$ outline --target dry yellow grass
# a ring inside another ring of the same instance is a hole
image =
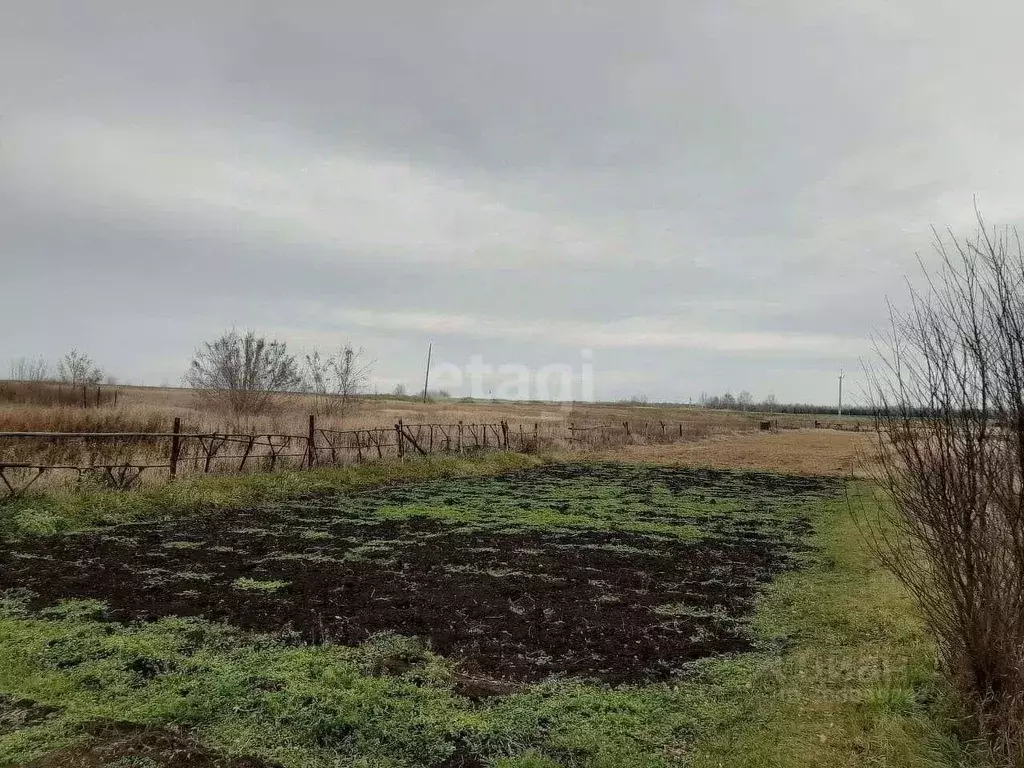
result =
[[[647,423],[652,431],[660,429],[660,421],[677,428],[681,423],[690,437],[706,437],[721,431],[754,431],[763,414],[705,410],[686,406],[646,406],[627,404],[564,404],[497,401],[436,400],[425,404],[413,398],[368,397],[358,402],[345,417],[318,418],[319,427],[344,430],[391,426],[400,418],[409,423],[496,422],[503,419],[513,423],[540,424],[542,431],[562,430],[566,424],[620,426],[628,420],[634,433],[640,433]],[[184,431],[204,432],[247,431],[303,434],[312,401],[304,396],[287,397],[274,411],[241,424],[196,402],[192,390],[169,388],[120,387],[116,405],[88,408],[17,404],[0,404],[0,431],[168,431],[175,417],[181,417]],[[813,426],[814,415],[780,415],[775,417],[783,427]]]
[[[870,477],[877,466],[875,436],[871,431],[860,432],[806,429],[771,432],[725,434],[697,442],[656,445],[633,445],[620,447],[600,454],[613,458],[636,461],[646,461],[672,465],[724,469],[766,471],[790,474],[854,477]]]
[[[649,406],[630,404],[562,404],[495,401],[438,400],[426,403],[410,398],[367,397],[359,401],[345,417],[319,417],[316,424],[319,428],[342,430],[389,428],[401,419],[406,425],[509,422],[515,434],[522,425],[527,436],[537,430],[541,450],[582,450],[599,457],[718,468],[764,470],[803,474],[857,475],[866,472],[861,457],[874,453],[867,433],[806,429],[814,426],[814,415],[776,415],[781,432],[759,432],[759,422],[767,418],[764,414],[706,410],[684,406]],[[117,405],[93,407],[0,404],[0,432],[170,432],[175,417],[181,419],[184,433],[240,432],[305,436],[312,400],[300,395],[285,398],[274,411],[241,424],[199,403],[191,390],[127,387],[118,389]],[[0,461],[75,465],[167,462],[168,440],[99,442],[7,440],[0,442]],[[569,425],[610,427],[607,431],[584,432],[588,445],[566,441]],[[629,439],[622,422],[630,422]],[[199,444],[188,443],[194,454]]]

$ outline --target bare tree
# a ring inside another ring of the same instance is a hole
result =
[[[744,390],[740,392],[736,399],[737,404],[745,411],[752,405],[754,399],[752,395],[749,391]]]
[[[15,381],[34,382],[43,382],[52,380],[52,371],[49,363],[43,357],[35,358],[23,357],[10,361],[10,378]]]
[[[869,372],[881,454],[880,481],[885,494],[876,517],[860,517],[878,553],[915,598],[939,646],[943,668],[970,707],[974,722],[1009,765],[1024,766],[1024,250],[1015,232],[989,233],[978,215],[979,235],[970,241],[934,235],[941,266],[928,273],[924,289],[911,291],[909,310],[891,309],[891,331],[877,343],[881,363]]]
[[[225,410],[236,418],[256,416],[266,412],[281,394],[294,391],[302,385],[302,378],[294,356],[288,353],[286,343],[262,337],[251,331],[242,334],[233,329],[212,342],[205,342],[197,352],[184,378],[185,382],[196,390],[199,397],[215,407]]]
[[[337,379],[337,393],[342,397],[342,414],[357,396],[365,392],[369,385],[370,377],[375,361],[367,356],[363,348],[355,348],[350,345],[346,345],[339,356],[335,358],[335,371]]]
[[[392,394],[396,397],[405,397],[409,394],[406,385],[403,383],[399,383],[394,386]]]
[[[305,386],[313,395],[313,406],[316,413],[323,416],[339,415],[344,416],[359,395],[367,390],[374,362],[367,354],[363,348],[357,348],[348,343],[334,355],[321,355],[318,350],[304,357]]]
[[[336,411],[337,406],[334,396],[334,378],[332,359],[328,356],[321,355],[320,351],[315,351],[311,354],[305,354],[303,361],[304,389],[312,393],[312,411],[319,416],[326,416],[333,415]]]
[[[61,382],[73,385],[92,385],[100,383],[103,378],[103,372],[88,355],[81,353],[76,349],[72,349],[58,362],[57,371],[58,378]]]

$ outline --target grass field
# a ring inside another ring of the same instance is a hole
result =
[[[848,493],[872,504],[866,485],[837,478],[603,461],[565,463],[494,453],[479,460],[437,460],[255,477],[207,478],[139,492],[66,492],[19,503],[8,517],[0,583],[6,591],[0,620],[0,764],[51,766],[492,766],[519,768],[643,766],[946,766],[970,764],[934,669],[933,652],[904,593],[868,555],[848,514]],[[749,465],[774,461],[740,434],[731,441]],[[725,438],[713,463],[729,463]],[[787,452],[815,452],[818,446],[797,444]],[[847,445],[836,453],[849,457],[861,448]]]

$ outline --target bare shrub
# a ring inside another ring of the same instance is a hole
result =
[[[52,372],[50,364],[43,357],[35,358],[20,357],[11,361],[9,367],[11,380],[21,382],[44,382],[52,380]]]
[[[304,357],[304,383],[307,390],[312,396],[312,411],[319,416],[345,416],[358,397],[367,390],[374,362],[363,349],[347,344],[335,354],[322,355],[318,350]]]
[[[197,390],[197,397],[202,403],[240,419],[258,416],[267,412],[283,394],[293,392],[301,386],[302,378],[295,357],[289,354],[285,342],[266,339],[249,330],[244,335],[233,329],[212,342],[206,342],[197,352],[184,378],[187,385]]]
[[[880,446],[880,480],[886,496],[879,517],[864,521],[877,552],[913,595],[938,642],[943,669],[968,703],[973,721],[1009,765],[1024,766],[1024,424],[1024,252],[1015,232],[988,233],[979,215],[980,233],[970,242],[935,234],[941,267],[928,275],[925,289],[912,291],[909,311],[891,310],[891,332],[877,344],[882,363],[870,372]]]
[[[62,382],[74,386],[99,384],[103,379],[103,372],[87,354],[81,353],[76,349],[72,349],[58,362],[57,369],[58,379]]]

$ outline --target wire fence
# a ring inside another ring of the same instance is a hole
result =
[[[164,480],[185,476],[254,472],[350,465],[372,461],[441,454],[463,455],[474,452],[498,450],[532,453],[555,449],[592,450],[632,443],[668,442],[705,437],[701,425],[665,423],[580,425],[570,422],[515,424],[505,420],[489,423],[405,423],[400,419],[394,426],[345,430],[319,428],[311,415],[303,434],[195,432],[183,432],[178,417],[169,432],[0,432],[0,504],[39,488],[60,483],[89,483],[115,489],[129,489],[149,478]]]

